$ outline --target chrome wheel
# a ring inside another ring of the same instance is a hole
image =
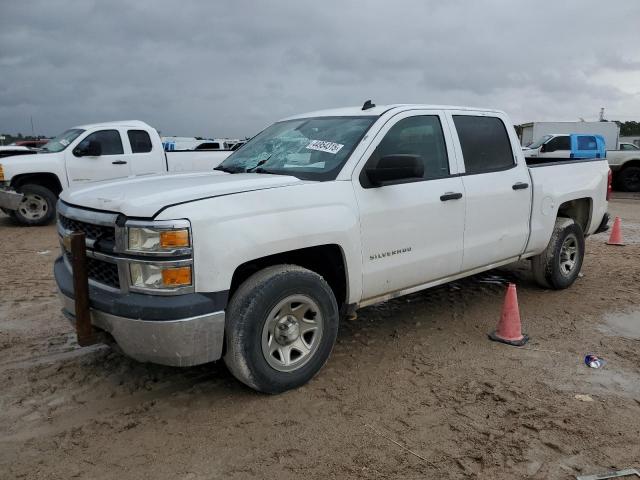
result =
[[[561,247],[559,259],[561,275],[570,276],[578,263],[579,253],[578,248],[578,238],[572,233],[566,237]]]
[[[263,327],[262,338],[262,352],[268,364],[276,370],[283,372],[290,372],[298,369],[307,363],[312,357],[318,348],[323,332],[324,321],[318,304],[312,299],[305,295],[291,295],[280,301],[270,312]]]
[[[17,209],[21,216],[29,220],[39,220],[43,218],[48,214],[49,207],[45,198],[37,194],[31,193],[25,195]]]

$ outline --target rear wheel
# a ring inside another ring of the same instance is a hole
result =
[[[56,195],[49,189],[40,185],[30,184],[25,184],[17,190],[24,195],[23,199],[14,213],[13,218],[18,222],[24,225],[31,226],[36,226],[48,224],[53,218],[55,213]]]
[[[621,190],[631,192],[640,192],[640,166],[631,166],[624,168],[620,173],[619,171],[617,182]]]
[[[550,242],[545,251],[532,259],[532,268],[535,279],[539,285],[545,288],[560,289],[566,288],[573,284],[580,272],[584,256],[584,237],[582,229],[573,219],[565,218],[557,218]]]
[[[232,297],[227,310],[225,363],[233,375],[239,380],[252,388],[265,393],[279,393],[302,385],[310,380],[326,362],[334,345],[338,329],[339,313],[335,296],[326,281],[316,273],[295,265],[278,265],[259,271],[244,282]]]

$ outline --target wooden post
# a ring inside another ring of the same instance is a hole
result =
[[[75,303],[75,313],[77,341],[80,346],[87,346],[97,343],[91,322],[89,306],[89,291],[86,256],[85,234],[82,232],[73,232],[70,236],[71,261],[73,276]]]

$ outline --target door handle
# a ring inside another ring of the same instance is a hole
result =
[[[120,165],[127,164],[127,162],[122,160],[117,160],[119,161],[113,161],[112,164],[116,165]]]
[[[517,190],[526,189],[529,187],[529,184],[524,182],[516,182],[512,187],[513,190]]]
[[[443,201],[454,200],[462,198],[462,193],[446,192],[446,193],[440,196],[440,200]]]

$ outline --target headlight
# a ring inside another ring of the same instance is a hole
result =
[[[192,271],[191,266],[168,266],[160,264],[146,263],[129,263],[131,286],[146,289],[174,289],[184,287],[188,287],[192,285]]]
[[[153,254],[176,255],[189,253],[191,245],[190,231],[188,227],[188,223],[184,221],[177,221],[166,223],[164,222],[151,225],[133,224],[128,224],[127,247],[128,252],[147,254]]]

